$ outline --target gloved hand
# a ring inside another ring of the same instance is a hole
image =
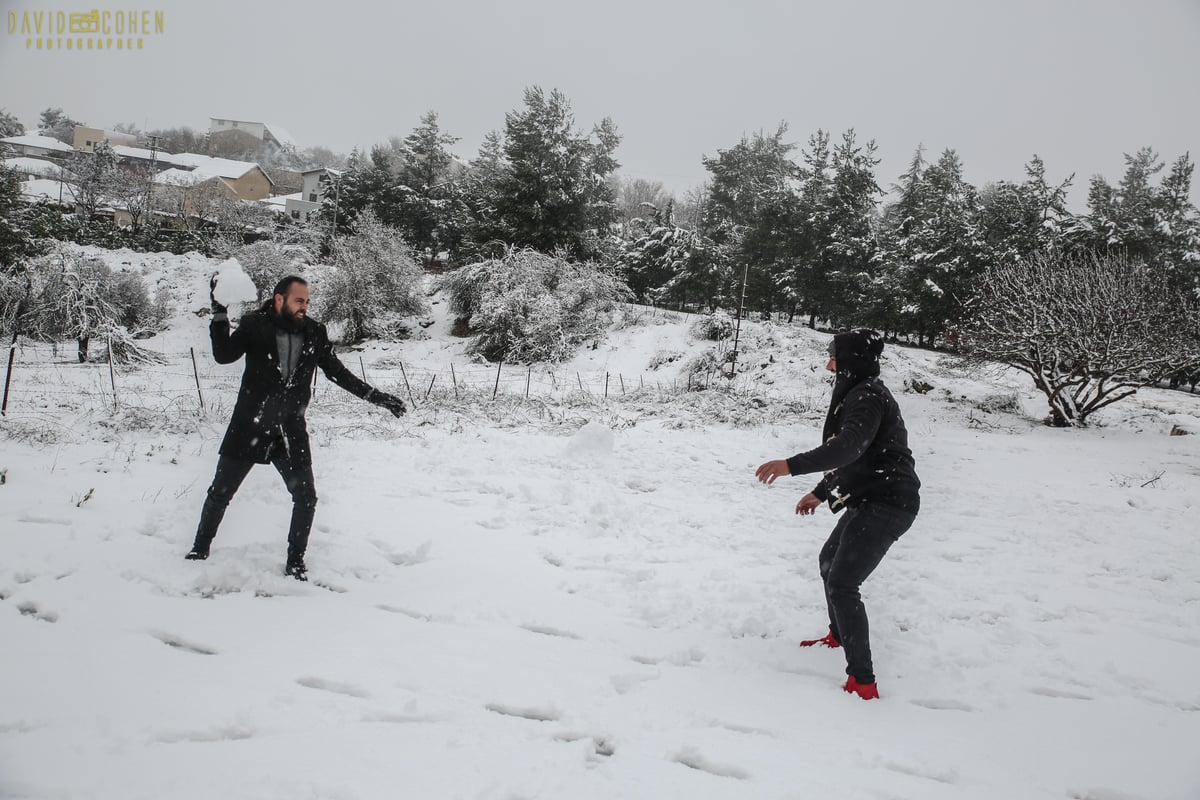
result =
[[[375,390],[369,398],[370,402],[383,408],[390,412],[396,417],[398,417],[406,413],[406,406],[402,400],[393,395]]]
[[[211,308],[214,315],[221,314],[227,314],[228,310],[226,306],[220,304],[215,297],[215,289],[217,285],[217,275],[214,275],[210,281],[210,296]]]

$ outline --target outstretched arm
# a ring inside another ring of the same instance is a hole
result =
[[[815,449],[794,456],[786,460],[789,475],[793,475],[834,470],[854,462],[864,454],[875,437],[883,417],[886,402],[883,396],[875,392],[868,391],[859,393],[847,399],[840,429],[823,444]]]
[[[770,485],[779,477],[816,472],[827,472],[849,464],[858,459],[866,451],[879,428],[885,408],[885,399],[874,391],[858,394],[853,400],[848,399],[840,430],[822,445],[810,451],[789,458],[769,461],[761,465],[756,471],[757,480]],[[822,481],[813,492],[819,499],[826,499],[830,493],[826,479]]]
[[[402,400],[372,387],[357,377],[338,359],[328,338],[322,333],[318,364],[330,380],[346,390],[359,397],[383,408],[398,417],[406,412],[406,407]]]

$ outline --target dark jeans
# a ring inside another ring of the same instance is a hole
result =
[[[869,626],[865,607],[861,599],[860,586],[878,565],[890,547],[914,522],[916,514],[886,505],[866,503],[846,510],[820,552],[819,567],[825,590],[830,620],[830,630],[843,647],[847,663],[847,674],[856,678],[859,683],[875,683],[869,640]]]
[[[288,562],[301,559],[305,553],[317,502],[311,464],[293,465],[281,448],[276,450],[271,462],[283,479],[293,501],[293,507],[288,538]],[[196,535],[194,548],[207,553],[229,503],[255,462],[221,456],[218,461],[213,482],[208,491]]]

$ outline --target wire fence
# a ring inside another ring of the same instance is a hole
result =
[[[484,421],[502,426],[582,424],[591,419],[602,419],[615,426],[630,425],[645,417],[669,417],[676,426],[716,424],[755,425],[776,417],[811,417],[821,400],[811,396],[788,394],[751,375],[728,377],[717,372],[672,377],[659,372],[577,371],[555,366],[448,362],[433,366],[386,355],[368,361],[354,351],[338,354],[344,364],[368,383],[403,399],[409,407],[400,430],[428,424],[461,425]],[[206,348],[162,354],[163,364],[120,365],[102,361],[77,362],[73,347],[23,343],[16,346],[0,431],[19,438],[54,440],[54,427],[76,427],[82,420],[103,427],[195,430],[227,422],[240,386],[242,363],[216,365]],[[394,432],[389,417],[334,385],[317,370],[308,417],[326,428]]]

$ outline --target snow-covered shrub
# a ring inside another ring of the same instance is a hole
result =
[[[725,357],[714,348],[709,348],[685,362],[680,374],[689,379],[689,384],[694,388],[704,388],[712,378],[722,374],[722,368],[725,362]]]
[[[269,298],[273,289],[282,278],[301,272],[302,267],[312,260],[312,253],[303,246],[277,243],[273,241],[263,240],[239,248],[230,255],[236,258],[257,289],[259,303]]]
[[[502,257],[465,266],[442,278],[441,288],[447,294],[451,310],[467,323],[475,338],[469,349],[492,361],[502,360],[513,363],[557,362],[570,358],[584,342],[601,340],[617,304],[628,298],[628,288],[611,272],[588,262],[576,262],[526,249],[512,249]]]
[[[90,339],[112,341],[114,361],[152,361],[158,358],[134,343],[135,334],[147,331],[145,324],[154,318],[154,313],[141,277],[135,273],[113,273],[110,267],[100,259],[87,257],[66,248],[58,248],[30,262],[29,267],[32,289],[28,310],[18,322],[21,330],[31,337],[52,342],[70,338],[77,341],[79,362],[88,360]]]
[[[145,331],[153,330],[155,313],[145,283],[139,274],[132,272],[117,272],[112,274],[106,288],[108,299],[118,315],[117,321],[128,330],[136,334]]]
[[[332,268],[313,295],[320,316],[330,322],[342,324],[343,340],[354,342],[367,338],[396,339],[405,333],[404,318],[426,313],[427,307],[422,290],[423,272],[414,259],[410,249],[396,230],[385,225],[371,211],[365,211],[354,221],[351,235],[335,237],[332,247]]]
[[[731,317],[723,310],[718,310],[712,313],[700,316],[692,325],[690,329],[691,335],[698,339],[713,341],[720,341],[732,338],[734,331],[734,323]]]
[[[672,363],[683,357],[683,353],[679,351],[661,350],[655,353],[651,358],[648,364],[648,368],[652,370],[656,370],[663,365]]]
[[[0,273],[0,335],[6,339],[11,336],[13,331],[18,329],[18,322],[26,310],[31,299],[31,293],[32,289],[31,280],[28,276],[14,273]]]

